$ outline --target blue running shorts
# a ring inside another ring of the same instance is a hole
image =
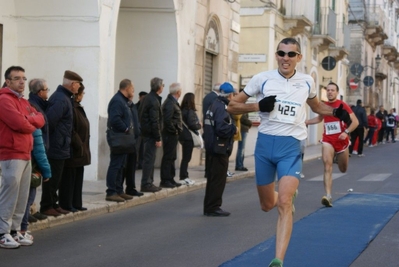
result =
[[[259,133],[258,134],[255,151],[255,165],[256,181],[257,185],[267,185],[275,181],[275,175],[277,170],[277,177],[279,181],[284,176],[292,176],[300,179],[300,174],[302,170],[302,163],[300,143],[301,141],[289,136],[275,136]]]

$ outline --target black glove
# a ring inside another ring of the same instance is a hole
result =
[[[333,116],[338,118],[342,121],[343,121],[347,124],[349,124],[351,121],[349,114],[346,110],[343,109],[343,104],[339,104],[341,105],[337,108],[333,109]]]
[[[276,95],[274,95],[266,97],[259,101],[258,106],[259,104],[259,110],[262,112],[271,112],[274,108],[274,104],[276,101]]]

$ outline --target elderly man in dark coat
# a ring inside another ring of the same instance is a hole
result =
[[[40,212],[49,216],[57,216],[68,213],[70,212],[61,208],[58,203],[57,191],[58,191],[66,159],[70,158],[70,148],[73,126],[73,95],[77,93],[82,84],[83,80],[81,76],[74,72],[67,70],[64,74],[63,83],[57,87],[56,91],[51,95],[46,112],[49,128],[49,148],[47,154],[49,162],[51,167],[52,177],[49,182],[43,183],[41,203],[40,204]]]

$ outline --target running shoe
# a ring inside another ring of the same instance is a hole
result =
[[[331,196],[329,199],[327,196],[323,196],[322,200],[321,201],[322,204],[327,207],[331,207],[333,206],[332,204],[332,200]]]
[[[0,247],[2,248],[13,249],[18,248],[20,247],[20,243],[16,242],[11,236],[10,234],[5,234],[1,237],[0,238]]]
[[[269,267],[283,267],[283,263],[280,259],[276,258],[274,259],[273,259],[271,263],[270,262]]]
[[[298,190],[297,188],[292,198],[292,213],[294,216],[295,210],[294,202],[296,198],[298,195]]]

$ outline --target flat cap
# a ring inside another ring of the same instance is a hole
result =
[[[69,80],[82,82],[84,80],[81,77],[81,76],[74,72],[69,70],[66,70],[64,74],[64,78],[65,78]]]

